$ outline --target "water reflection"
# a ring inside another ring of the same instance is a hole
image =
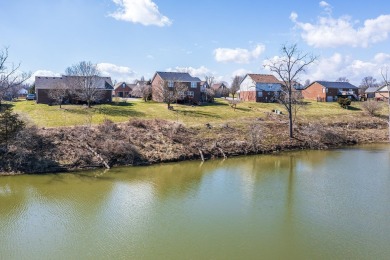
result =
[[[307,151],[270,155],[234,158],[222,161],[189,162],[142,167],[118,168],[105,172],[101,170],[59,175],[0,177],[0,255],[8,259],[33,258],[48,258],[57,254],[64,258],[239,258],[256,258],[260,255],[266,258],[382,258],[389,255],[390,229],[388,222],[390,214],[390,148],[386,146],[376,146],[371,149],[344,149],[333,151]]]

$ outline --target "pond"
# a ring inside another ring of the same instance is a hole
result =
[[[379,144],[325,151],[304,151],[233,158],[202,163],[195,161],[144,167],[127,167],[113,169],[107,172],[100,170],[67,174],[10,176],[0,178],[0,259],[217,259],[346,259],[390,259],[390,145]]]

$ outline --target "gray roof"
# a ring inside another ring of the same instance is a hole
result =
[[[374,87],[370,87],[365,90],[365,93],[374,93],[380,88],[382,87],[374,86]]]
[[[197,77],[192,77],[189,73],[179,72],[156,72],[163,80],[181,82],[200,82],[201,80]]]
[[[36,76],[35,79],[35,86],[36,90],[41,89],[52,89],[60,87],[61,85],[67,87],[71,84],[71,80],[74,78],[80,77],[82,76],[66,76],[64,75],[60,77],[52,77]],[[96,76],[96,83],[98,87],[102,89],[113,90],[113,85],[110,77],[100,77]]]
[[[35,79],[35,88],[36,90],[41,89],[51,89],[55,88],[64,82],[62,77],[50,77],[36,76]]]
[[[355,86],[348,82],[339,82],[321,81],[316,81],[309,85],[309,86],[316,82],[327,88],[344,89],[357,89],[359,88]]]

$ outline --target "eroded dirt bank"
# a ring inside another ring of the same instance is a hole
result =
[[[372,118],[362,121],[349,120],[342,119],[325,123],[319,121],[308,123],[300,122],[295,128],[295,139],[289,140],[287,133],[287,122],[271,117],[266,120],[260,119],[226,123],[222,125],[215,125],[209,124],[190,128],[178,123],[161,120],[132,120],[126,123],[117,124],[110,121],[98,126],[89,127],[83,126],[46,129],[42,128],[30,127],[23,130],[7,148],[0,150],[0,175],[5,175],[23,173],[39,173],[60,172],[99,167],[109,167],[129,165],[148,165],[156,163],[189,160],[206,160],[214,158],[253,154],[271,153],[277,151],[282,151],[302,149],[325,149],[345,145],[374,142],[387,142],[388,124],[379,118]]]

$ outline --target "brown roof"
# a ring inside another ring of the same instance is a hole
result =
[[[251,79],[257,83],[281,83],[274,75],[264,74],[247,74],[247,76],[251,77]]]
[[[115,90],[121,87],[123,87],[123,84],[131,89],[132,89],[137,86],[135,85],[137,84],[131,84],[121,81],[123,82],[118,82],[114,87]]]
[[[212,85],[211,88],[215,90],[217,90],[221,88],[226,88],[226,85],[223,83],[216,83]]]

